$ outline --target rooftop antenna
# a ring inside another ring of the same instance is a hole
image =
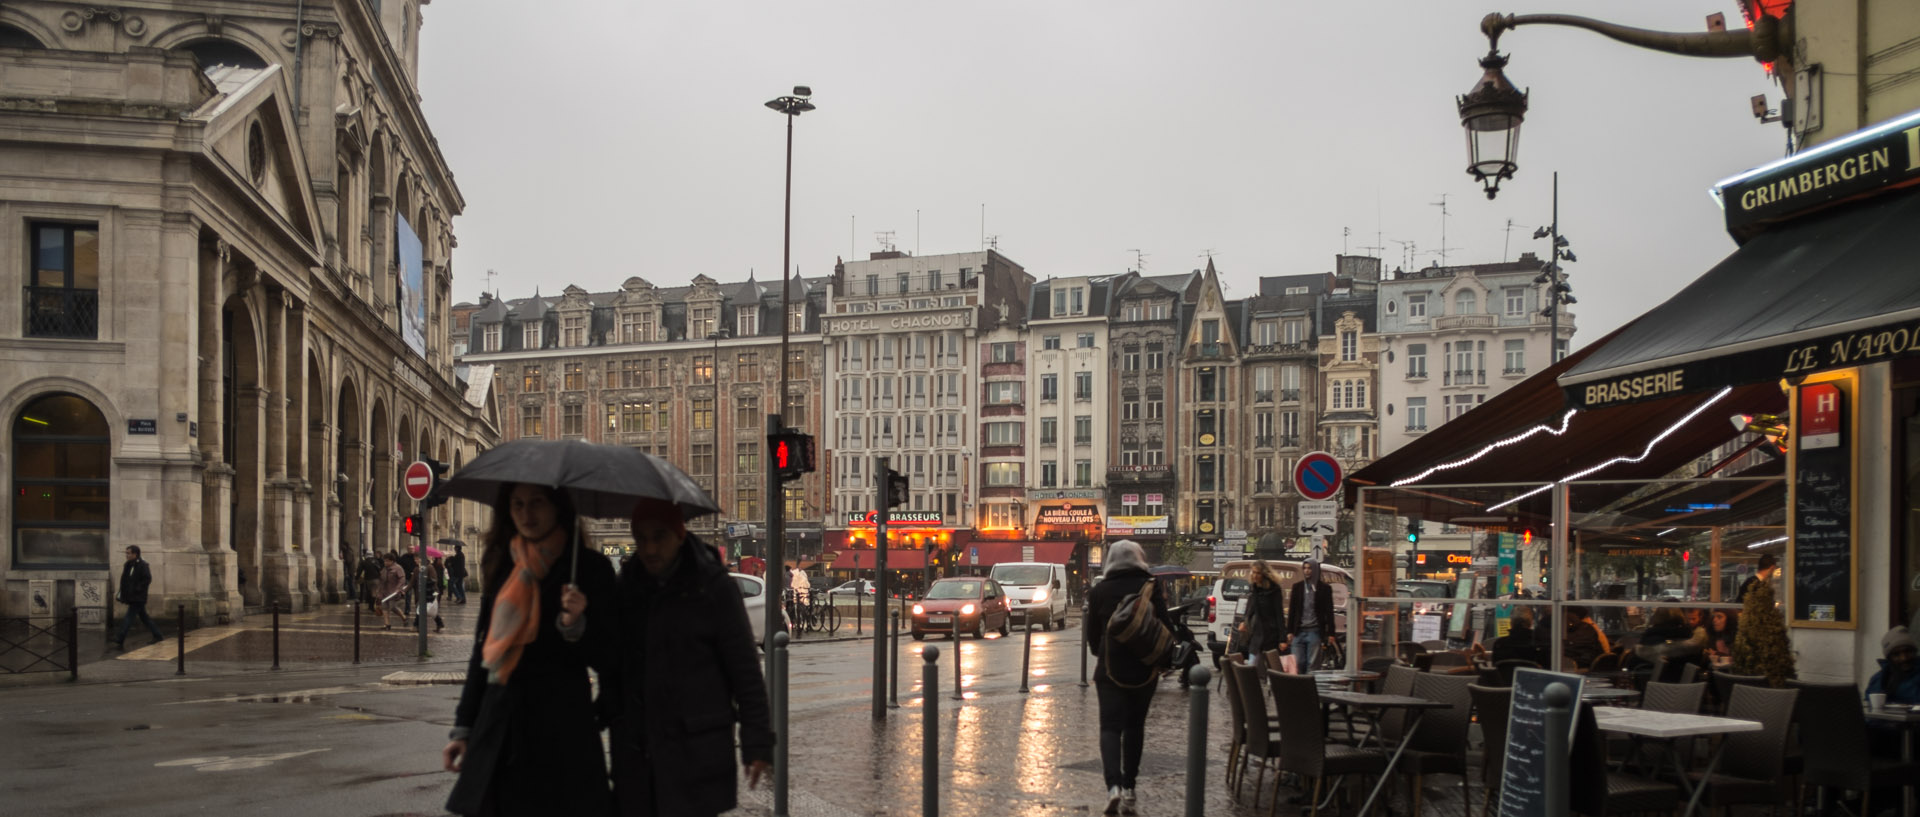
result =
[[[984,236],[984,247],[987,249],[997,250],[1000,236],[995,234]]]
[[[1348,254],[1348,239],[1351,233],[1350,228],[1343,226],[1342,230],[1343,240],[1343,247],[1342,254],[1343,256]]]
[[[986,203],[980,204],[980,246],[983,251],[988,248],[988,242],[985,229],[986,213]]]
[[[487,281],[487,291],[491,292],[497,300],[500,295],[494,285],[494,280],[497,275],[496,271],[490,268],[485,273]]]
[[[848,258],[857,256],[856,243],[857,216],[850,215],[849,250]]]
[[[895,248],[894,241],[895,231],[876,231],[874,235],[880,246],[882,252],[892,252]]]
[[[915,224],[916,228],[915,239],[916,237],[915,252],[916,257],[921,253],[921,211],[917,207],[916,212],[916,219]]]
[[[1511,232],[1516,226],[1522,227],[1524,229],[1526,225],[1517,225],[1512,218],[1507,218],[1504,230],[1506,234],[1503,246],[1503,263],[1509,261]]]
[[[1417,246],[1417,242],[1410,240],[1397,240],[1392,240],[1392,242],[1401,245],[1403,253],[1403,261],[1402,268],[1406,270],[1413,269],[1413,259],[1416,254]]]
[[[1441,242],[1440,249],[1432,253],[1438,257],[1441,266],[1447,266],[1447,256],[1450,250],[1446,243],[1447,223],[1449,214],[1446,201],[1448,194],[1442,193],[1439,202],[1429,204],[1440,208],[1441,215]]]
[[[1140,249],[1131,249],[1127,251],[1135,254],[1135,263],[1132,272],[1141,273],[1144,271],[1144,258],[1148,256]]]

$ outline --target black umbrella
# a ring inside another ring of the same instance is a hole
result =
[[[581,441],[516,440],[485,451],[440,485],[431,498],[463,498],[490,504],[496,501],[504,484],[527,483],[567,489],[580,515],[607,518],[625,518],[631,513],[636,498],[652,498],[676,504],[686,519],[719,512],[719,507],[693,479],[664,459],[624,446],[594,444]]]

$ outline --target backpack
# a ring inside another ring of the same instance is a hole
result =
[[[1111,648],[1117,643],[1129,654],[1148,668],[1157,670],[1167,667],[1175,639],[1173,633],[1158,615],[1152,601],[1156,588],[1156,580],[1148,579],[1139,589],[1121,600],[1107,622],[1104,655],[1110,661],[1114,656]]]

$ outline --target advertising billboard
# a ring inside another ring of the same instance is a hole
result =
[[[418,355],[425,356],[425,343],[427,312],[422,243],[405,218],[397,217],[396,239],[399,268],[399,287],[398,300],[401,310],[401,330],[405,343]]]

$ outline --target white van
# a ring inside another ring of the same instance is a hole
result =
[[[1254,560],[1240,560],[1225,564],[1208,599],[1208,640],[1210,649],[1217,655],[1223,654],[1239,617],[1244,614],[1250,591],[1250,579]],[[1346,630],[1346,604],[1352,588],[1352,579],[1344,568],[1322,562],[1322,578],[1332,586],[1336,633],[1344,634]],[[1305,576],[1304,563],[1299,561],[1269,560],[1269,564],[1286,589],[1289,604],[1295,587]]]
[[[1013,619],[1025,623],[1037,619],[1044,628],[1064,629],[1068,623],[1067,575],[1065,566],[1060,564],[1032,562],[997,563],[991,570],[990,577],[1007,591]]]

